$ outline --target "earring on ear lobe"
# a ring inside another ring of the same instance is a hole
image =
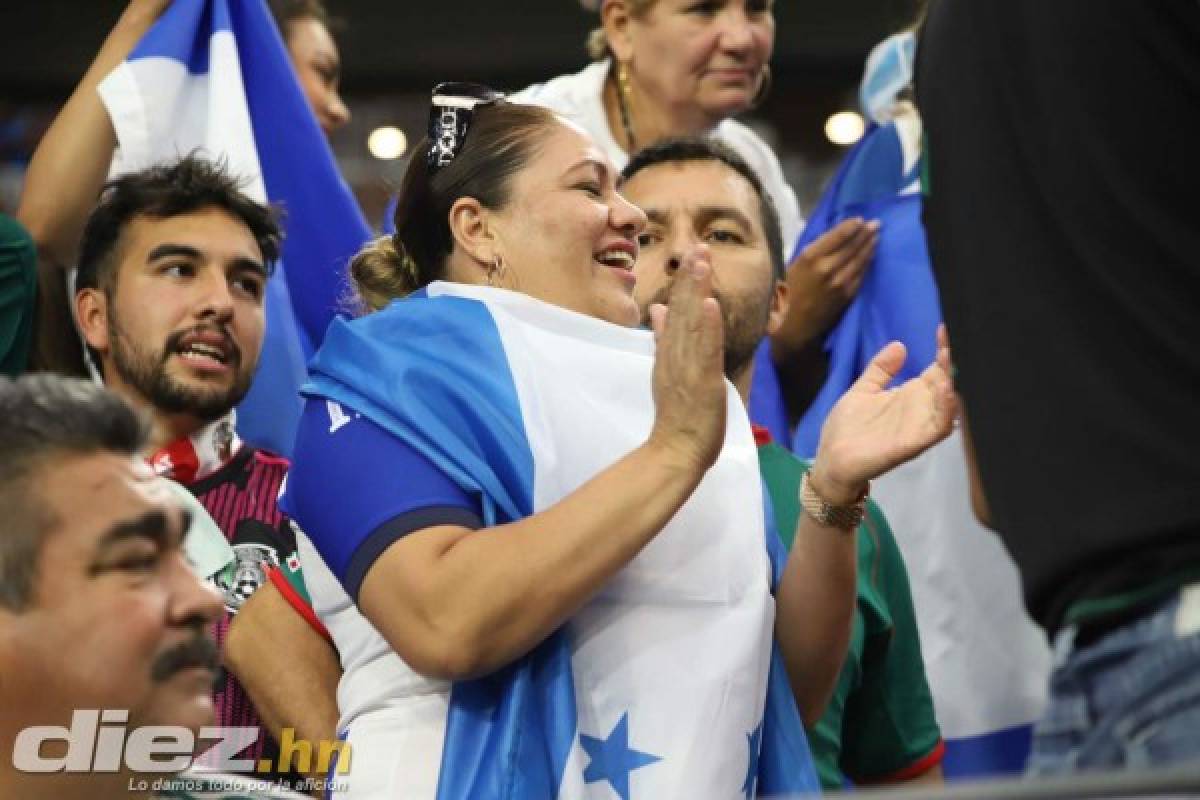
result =
[[[765,63],[760,73],[760,77],[758,87],[750,104],[750,109],[756,109],[766,100],[771,90],[773,77],[770,65]]]
[[[503,279],[506,267],[501,256],[495,255],[491,268],[487,271],[487,282],[488,286],[495,286],[495,279]]]

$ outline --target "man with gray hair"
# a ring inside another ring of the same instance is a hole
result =
[[[6,523],[0,533],[0,778],[0,797],[57,799],[149,796],[179,771],[179,757],[190,758],[191,749],[151,753],[135,753],[129,733],[150,726],[192,738],[215,717],[211,689],[218,665],[218,651],[208,631],[221,614],[220,597],[193,574],[181,547],[189,516],[139,456],[148,431],[143,421],[117,395],[87,382],[45,374],[0,380],[0,511]],[[220,778],[185,780],[188,790],[171,796],[208,796]],[[122,728],[121,746],[113,752],[108,728]]]

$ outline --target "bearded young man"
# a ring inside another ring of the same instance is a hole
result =
[[[216,627],[216,643],[222,647],[227,670],[214,693],[219,725],[260,728],[259,739],[240,756],[257,760],[275,755],[266,735],[293,726],[297,739],[331,739],[336,725],[335,687],[339,669],[335,652],[315,631],[323,630],[296,589],[299,568],[291,525],[275,506],[288,464],[282,457],[242,444],[235,433],[233,409],[248,391],[256,369],[264,333],[264,289],[277,254],[282,233],[272,211],[241,194],[237,181],[216,165],[194,156],[128,175],[111,182],[87,222],[81,245],[74,310],[81,332],[107,386],[135,406],[150,413],[152,429],[146,456],[155,471],[186,486],[219,524],[233,551],[233,563],[210,578],[223,595],[225,611]]]
[[[804,675],[790,675],[823,787],[837,789],[848,779],[858,782],[940,781],[943,747],[926,681],[905,564],[881,510],[868,500],[860,525],[849,525],[844,536],[798,537],[801,504],[798,495],[803,476],[812,467],[772,442],[765,428],[754,425],[761,472],[776,528],[786,547],[805,551],[810,605],[845,604],[853,617],[844,628],[794,632],[812,644]],[[645,211],[649,223],[640,237],[641,252],[635,267],[635,298],[646,315],[652,305],[664,302],[685,253],[699,244],[706,244],[711,258],[714,294],[720,303],[725,329],[725,373],[746,403],[750,391],[755,352],[761,340],[781,324],[788,307],[777,216],[756,174],[737,154],[711,139],[683,139],[660,143],[636,154],[623,172],[622,194]],[[828,646],[831,640],[845,643],[841,649]]]

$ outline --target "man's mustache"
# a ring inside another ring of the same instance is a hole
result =
[[[203,667],[215,673],[219,665],[219,651],[214,642],[203,633],[198,634],[164,652],[157,657],[151,667],[151,679],[157,683],[164,682],[179,671],[194,667]]]

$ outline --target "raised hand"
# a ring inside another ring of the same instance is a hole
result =
[[[943,329],[939,329],[937,358],[922,374],[895,388],[887,388],[904,363],[906,352],[902,343],[892,342],[879,352],[859,379],[834,406],[824,424],[811,478],[812,486],[825,501],[837,505],[849,504],[860,496],[867,482],[923,452],[950,434],[958,414],[958,403],[951,379],[950,352]]]
[[[656,358],[653,375],[653,394],[657,416],[649,440],[664,446],[682,459],[682,463],[690,469],[705,470],[714,463],[724,440],[727,397],[723,369],[724,349],[722,316],[717,301],[712,295],[711,256],[706,245],[698,245],[686,254],[671,287],[667,307],[657,303],[651,307],[651,319],[656,341]]]
[[[787,280],[791,305],[781,334],[791,349],[803,347],[830,327],[858,291],[878,243],[879,222],[854,218],[845,220],[823,234],[803,249],[788,268]]]

